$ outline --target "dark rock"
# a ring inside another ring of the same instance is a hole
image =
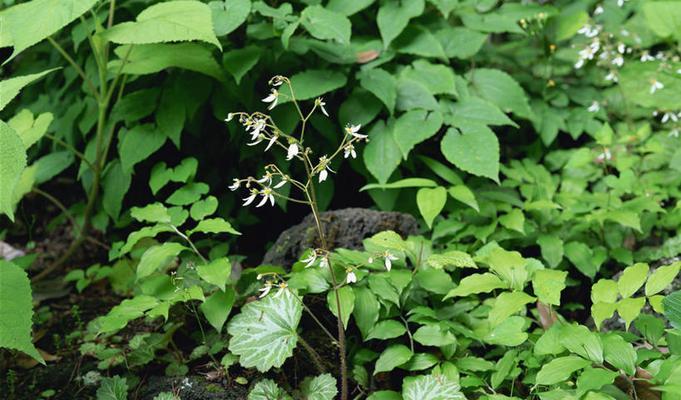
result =
[[[392,230],[404,237],[418,233],[418,224],[415,218],[408,214],[396,212],[385,212],[359,208],[346,208],[322,213],[320,218],[327,240],[329,248],[362,249],[362,240],[384,230]],[[321,246],[313,216],[310,214],[300,223],[288,229],[281,234],[265,255],[262,264],[268,264],[286,266],[292,265],[305,250],[311,248],[317,248]]]
[[[607,320],[603,321],[601,329],[605,332],[619,330],[624,331],[626,327],[625,321],[615,312],[614,316]],[[681,273],[659,294],[668,295],[676,291],[681,290]],[[658,267],[669,265],[678,261],[681,261],[681,256],[662,259],[652,264],[649,273],[650,276]],[[643,314],[655,315],[656,313],[647,301],[641,312]],[[645,284],[634,296],[635,297],[643,297]],[[623,272],[619,272],[613,276],[613,280],[618,280]],[[630,331],[637,332],[632,322],[630,327]],[[666,327],[670,328],[671,327],[668,322]]]
[[[145,383],[139,393],[139,399],[146,400],[151,400],[160,393],[165,392],[177,393],[182,400],[245,400],[247,397],[248,389],[233,382],[230,385],[225,382],[209,382],[205,379],[197,376],[177,377],[153,376]]]

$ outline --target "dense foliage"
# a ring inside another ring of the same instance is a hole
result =
[[[146,383],[139,371],[191,378],[199,371],[229,387],[246,387],[249,399],[590,399],[675,399],[681,397],[681,296],[679,280],[681,245],[681,0],[536,1],[452,0],[213,0],[0,0],[0,52],[3,63],[0,93],[0,237],[30,254],[0,261],[0,341],[1,395],[15,399],[24,389],[42,397],[132,399]],[[405,237],[388,230],[364,239],[362,249],[335,248],[325,240],[323,210],[360,205],[409,213],[420,219],[421,234]],[[71,309],[76,326],[53,344],[55,356],[40,347],[52,310],[42,284],[62,281],[82,304],[96,297],[114,299],[84,321]],[[293,265],[258,265],[266,246],[290,218],[310,212],[314,218],[319,247],[307,249]],[[77,390],[58,392],[49,387],[16,389],[16,368],[29,365],[21,352],[48,366],[74,354],[93,363],[79,374]],[[35,250],[36,236],[68,238],[68,245],[45,254]],[[157,399],[180,399],[193,385],[187,378],[174,390],[155,394]]]

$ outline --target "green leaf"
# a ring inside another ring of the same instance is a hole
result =
[[[44,360],[33,344],[32,327],[33,309],[31,285],[26,272],[14,264],[8,261],[0,260],[0,347],[21,351],[44,365]]]
[[[211,12],[213,27],[216,36],[223,36],[229,34],[246,21],[251,9],[251,0],[224,0],[222,1],[212,1],[208,3]]]
[[[443,295],[448,293],[454,286],[450,275],[442,269],[429,268],[418,271],[414,277],[418,285],[429,292]]]
[[[440,213],[446,204],[447,192],[444,187],[438,187],[434,188],[421,188],[417,193],[417,205],[421,214],[423,217],[429,228],[432,228],[432,224],[434,220]]]
[[[441,151],[447,160],[462,170],[478,176],[487,177],[498,182],[499,162],[499,143],[497,137],[490,129],[483,125],[471,125],[459,133],[455,128],[450,128],[445,135],[441,142]]]
[[[150,6],[137,15],[135,22],[125,22],[117,24],[106,31],[105,37],[112,42],[120,44],[146,44],[197,40],[212,44],[221,49],[221,45],[214,33],[211,10],[205,3],[185,0],[175,0],[160,3]]]
[[[507,251],[499,247],[497,247],[487,254],[483,256],[479,255],[482,261],[487,263],[492,271],[498,275],[515,290],[522,290],[528,277],[527,262],[518,251]]]
[[[413,354],[407,346],[400,344],[391,345],[383,351],[376,362],[374,373],[375,375],[381,372],[388,372],[409,361]]]
[[[198,160],[194,158],[185,158],[179,165],[174,168],[168,168],[165,162],[157,163],[152,169],[149,181],[149,185],[153,194],[157,194],[159,190],[163,188],[170,181],[184,183],[192,180],[196,172],[198,165]],[[208,190],[207,186],[200,184],[198,187],[193,189],[199,191]]]
[[[444,346],[456,343],[456,339],[452,333],[448,330],[444,329],[439,325],[433,324],[428,324],[420,327],[413,335],[414,340],[423,345],[428,346]]]
[[[449,112],[445,116],[446,122],[457,127],[473,124],[494,125],[508,125],[516,127],[518,126],[509,118],[494,104],[486,100],[474,96],[470,96],[451,104],[447,103],[448,107],[445,112]]]
[[[403,335],[406,331],[404,324],[398,321],[394,320],[385,320],[379,322],[375,325],[373,327],[366,338],[366,340],[375,339],[379,339],[383,340],[395,338]]]
[[[506,288],[507,284],[502,281],[497,275],[490,273],[484,273],[482,274],[473,274],[462,279],[457,287],[449,292],[444,299],[457,296],[460,297],[464,297],[471,294],[484,293],[488,293],[495,289],[502,288]]]
[[[424,9],[424,0],[413,0],[402,2],[385,2],[379,9],[376,19],[379,31],[383,42],[384,48],[387,48],[394,39],[401,34],[404,29],[408,26],[410,19],[422,14]]]
[[[619,334],[611,333],[602,336],[601,339],[603,344],[605,361],[617,368],[623,371],[629,376],[633,376],[636,372],[637,353],[631,344],[625,341]]]
[[[247,400],[291,400],[292,398],[282,389],[273,381],[268,379],[264,379],[256,383],[252,390],[249,392]]]
[[[639,263],[626,268],[617,283],[619,292],[623,298],[631,297],[634,294],[641,288],[646,281],[649,269],[648,265],[644,263]]]
[[[592,304],[591,309],[591,314],[594,320],[597,329],[600,329],[601,325],[603,321],[612,317],[617,308],[617,304],[613,303],[598,302]]]
[[[410,188],[419,187],[433,187],[438,186],[436,182],[432,180],[423,178],[406,178],[394,182],[381,184],[377,183],[368,184],[362,187],[360,191],[375,189],[383,189],[381,190],[394,189]]]
[[[617,372],[601,368],[587,367],[577,379],[577,395],[580,396],[591,390],[595,391],[601,389],[603,386],[612,384],[618,375]]]
[[[54,68],[37,73],[15,77],[0,81],[0,93],[2,93],[2,97],[0,97],[0,111],[4,109],[20,92],[24,87],[50,73],[60,68]],[[3,16],[4,13],[0,13],[0,17]]]
[[[535,382],[539,385],[553,385],[563,381],[567,381],[574,372],[582,369],[590,365],[591,362],[580,357],[576,356],[566,356],[554,359],[546,364],[544,364],[538,373]]]
[[[215,328],[218,333],[221,332],[223,326],[226,321],[234,303],[236,295],[234,289],[230,287],[225,288],[223,283],[222,289],[217,291],[208,297],[199,307],[206,318],[213,328]],[[202,275],[200,271],[198,275]],[[204,276],[201,277],[206,280]]]
[[[459,185],[454,185],[448,189],[448,193],[455,199],[467,205],[475,210],[479,212],[479,206],[474,193],[465,185],[461,184]]]
[[[429,58],[437,58],[446,60],[446,56],[443,47],[436,37],[425,27],[416,25],[409,25],[397,39],[393,44],[399,53],[409,54]]]
[[[52,152],[42,157],[33,163],[32,165],[36,167],[35,176],[35,183],[38,185],[48,181],[62,172],[71,165],[73,164],[75,157],[72,152],[66,150],[62,151]]]
[[[496,367],[496,371],[492,374],[491,379],[491,383],[493,388],[497,388],[505,379],[511,371],[515,366],[517,362],[516,358],[518,354],[517,351],[512,350],[505,353],[501,359],[497,362]]]
[[[397,82],[397,91],[396,108],[401,111],[407,111],[413,109],[436,110],[440,109],[438,102],[434,96],[425,85],[418,81],[403,77],[400,78]]]
[[[192,204],[190,211],[190,215],[195,221],[199,221],[208,216],[214,214],[217,209],[218,205],[218,200],[213,196],[208,196],[208,197]]]
[[[13,193],[19,182],[23,171],[26,166],[26,155],[23,141],[16,132],[5,123],[0,120],[0,189],[0,212],[8,216],[11,221],[14,221],[14,208]]]
[[[401,159],[401,153],[392,133],[394,126],[394,122],[389,122],[387,126],[383,121],[377,121],[371,128],[368,133],[370,141],[365,147],[363,156],[365,165],[371,174],[382,184],[386,183],[394,171],[399,166]]]
[[[447,58],[453,58],[466,59],[475,55],[482,47],[487,40],[487,34],[471,29],[464,27],[454,27],[448,26],[436,32],[436,36],[440,42]]]
[[[133,298],[124,300],[118,305],[113,307],[110,312],[106,315],[97,319],[98,323],[98,333],[108,333],[117,331],[124,328],[128,322],[144,315],[144,313],[159,305],[159,300],[154,297],[146,295],[138,295]]]
[[[571,352],[600,364],[603,362],[603,345],[598,334],[592,332],[583,325],[573,324],[565,324],[560,326],[559,333],[560,344]]]
[[[567,271],[551,270],[546,269],[535,271],[532,281],[535,295],[543,304],[560,305],[560,295],[562,291],[566,286]]]
[[[615,281],[608,279],[601,279],[592,286],[591,299],[593,303],[603,302],[606,303],[614,303],[617,301],[618,293],[618,285]]]
[[[342,103],[338,112],[338,118],[341,125],[368,125],[379,113],[382,107],[381,103],[373,94],[361,87],[356,86],[356,88],[348,98]]]
[[[405,160],[407,159],[409,152],[413,149],[415,145],[429,139],[437,133],[442,125],[442,114],[438,112],[429,112],[425,110],[411,110],[402,115],[395,121],[393,133],[395,141],[400,149]]]
[[[137,279],[140,279],[150,275],[159,269],[164,267],[169,264],[169,262],[180,254],[180,252],[188,249],[179,243],[167,242],[160,245],[151,247],[144,252],[137,267]]]
[[[208,192],[209,188],[207,184],[199,182],[194,182],[185,185],[175,191],[167,198],[166,203],[177,206],[185,206],[193,203],[197,201]]]
[[[640,314],[646,302],[646,297],[634,298],[628,297],[620,300],[617,304],[617,311],[620,317],[625,321],[625,325],[627,330],[631,324]]]
[[[380,390],[382,391],[378,391],[371,393],[367,399],[368,400],[403,400],[403,398],[400,393],[394,391],[388,390]],[[342,0],[345,1],[347,0]]]
[[[122,60],[127,56],[127,62],[122,67],[122,72],[126,74],[139,75],[153,74],[166,69],[174,67],[197,72],[214,78],[221,81],[225,80],[224,72],[213,56],[211,49],[196,43],[186,43],[168,44],[158,43],[160,44],[136,45],[132,46],[128,45],[118,47],[113,51],[120,58],[109,63],[109,69],[117,71],[121,68]]]
[[[114,221],[118,220],[122,207],[124,198],[127,193],[131,183],[132,177],[130,173],[124,171],[119,160],[110,161],[103,179],[102,207]]]
[[[340,302],[341,319],[343,323],[343,326],[347,328],[350,316],[353,312],[355,301],[354,293],[352,287],[348,286],[343,286],[337,290]],[[338,317],[338,304],[336,298],[336,293],[332,290],[327,293],[327,306],[334,316]]]
[[[265,372],[274,367],[279,367],[292,355],[298,339],[297,330],[302,314],[302,300],[289,290],[283,290],[258,301],[248,303],[241,309],[241,313],[232,318],[227,327],[228,333],[232,336],[229,342],[229,350],[240,357],[240,363],[245,369],[254,367],[261,372]]]
[[[642,9],[648,28],[652,30],[656,34],[661,37],[668,37],[673,35],[677,40],[681,40],[681,12],[678,1],[658,1],[654,2],[647,2],[642,5]]]
[[[405,400],[466,400],[465,396],[460,392],[460,388],[458,384],[443,376],[422,375],[414,377],[405,377],[403,384],[403,388],[402,395]]]
[[[242,77],[257,64],[262,54],[262,49],[259,47],[253,46],[249,46],[244,48],[232,50],[223,54],[223,65],[230,73],[234,78],[237,84],[240,84]]]
[[[425,262],[430,266],[437,269],[441,269],[445,268],[451,270],[458,268],[477,268],[477,266],[472,258],[469,254],[456,250],[453,250],[442,253],[429,255]]]
[[[343,15],[348,16],[352,15],[366,8],[376,1],[374,0],[354,0],[350,1],[344,0],[329,0],[329,1],[326,7],[329,10],[334,11]]]
[[[54,34],[76,19],[94,6],[98,0],[34,0],[18,4],[0,12],[0,20],[2,20],[3,29],[1,43],[0,47],[12,45],[14,49],[13,53],[4,63],[8,62],[24,50]],[[5,92],[0,89],[0,94]],[[10,40],[5,42],[6,38]],[[27,29],[30,25],[31,29]]]
[[[657,294],[671,284],[678,274],[681,267],[681,262],[676,262],[672,264],[659,267],[649,276],[645,286],[645,296],[651,296]]]
[[[161,223],[170,223],[171,219],[167,208],[160,203],[153,203],[141,208],[137,207],[131,208],[130,213],[132,217],[136,220],[140,222]]]
[[[522,344],[528,339],[528,335],[525,331],[526,327],[526,319],[523,317],[517,316],[513,316],[506,319],[498,325],[493,328],[493,330],[484,337],[484,341],[491,344],[514,347]]]
[[[489,313],[488,319],[493,326],[499,325],[504,320],[514,314],[525,310],[525,305],[536,300],[534,297],[530,296],[523,292],[502,292],[496,299],[492,308]]]
[[[312,5],[305,8],[301,14],[301,23],[310,34],[314,37],[321,40],[334,40],[342,44],[346,44],[350,42],[351,32],[351,21],[344,15],[327,9],[319,5]]]
[[[404,68],[401,72],[401,77],[419,82],[429,90],[433,94],[445,94],[457,96],[458,94],[456,87],[456,76],[450,67],[440,64],[434,64],[424,60],[416,60],[411,67]]]
[[[363,71],[358,74],[361,86],[369,91],[385,104],[386,107],[391,114],[394,112],[397,96],[397,81],[394,76],[382,69],[378,68]]]
[[[189,231],[188,234],[190,236],[197,232],[218,234],[219,233],[227,233],[235,235],[240,235],[241,233],[235,230],[230,223],[225,220],[221,218],[213,218],[209,219],[206,219],[199,222],[196,227]]]
[[[137,125],[125,134],[120,145],[120,155],[122,170],[126,172],[131,173],[136,164],[146,159],[162,147],[166,140],[166,136],[151,124]]]
[[[333,400],[338,393],[336,379],[330,374],[326,373],[313,378],[308,377],[301,383],[300,388],[302,394],[306,400]]]
[[[677,94],[681,89],[681,76],[673,73],[662,73],[664,62],[659,61],[639,62],[635,61],[630,63],[626,63],[620,71],[619,78],[619,85],[625,100],[640,106],[653,108],[663,110],[681,109],[681,98]],[[664,87],[651,93],[652,82],[660,82]]]
[[[525,217],[523,213],[520,209],[514,208],[509,212],[499,217],[498,218],[499,223],[503,226],[507,228],[518,232],[524,234]]]
[[[205,281],[220,288],[223,291],[225,291],[225,286],[229,279],[231,274],[231,263],[227,257],[223,257],[212,261],[207,264],[198,266],[197,269],[198,276]]]
[[[598,271],[600,265],[596,265],[594,261],[594,255],[592,249],[582,242],[569,242],[564,246],[565,254],[572,264],[574,264],[577,269],[585,275],[593,279]]]
[[[353,315],[355,322],[361,333],[363,338],[367,340],[378,319],[380,305],[376,297],[369,288],[363,287],[355,287],[353,290],[355,297],[355,302],[353,310]]]
[[[547,262],[550,267],[554,268],[558,266],[562,260],[564,254],[563,241],[558,237],[554,235],[546,234],[542,234],[538,237],[537,242],[540,247],[542,256]]]
[[[103,378],[96,393],[96,400],[127,400],[128,396],[128,386],[126,378],[115,375],[117,376]]]
[[[497,105],[505,112],[512,112],[520,117],[529,118],[532,114],[526,94],[520,85],[516,82],[514,78],[501,70],[484,68],[474,70],[469,78],[472,86],[472,90],[481,97]]]
[[[681,291],[678,290],[665,297],[663,301],[664,310],[664,314],[673,326],[678,329],[681,329]]]
[[[33,114],[28,109],[24,109],[8,121],[8,125],[21,137],[26,150],[27,150],[34,144],[43,137],[53,120],[53,114],[48,112],[40,114],[37,118],[34,119]]]
[[[343,74],[332,69],[318,70],[311,69],[294,75],[290,78],[295,95],[296,100],[306,100],[318,97],[326,93],[337,89],[346,85],[347,77]],[[280,102],[285,102],[291,100],[291,94],[288,85],[282,85],[280,92]]]

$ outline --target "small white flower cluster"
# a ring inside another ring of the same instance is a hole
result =
[[[267,277],[271,276],[273,278],[265,280],[263,287],[259,289],[260,294],[259,294],[258,298],[263,298],[269,294],[273,288],[278,288],[278,290],[274,296],[277,297],[281,296],[288,288],[287,282],[282,279],[275,273],[266,273],[257,275],[257,280],[262,280]]]
[[[657,111],[653,112],[654,118],[661,115],[660,122],[664,125],[673,125],[673,126],[669,133],[669,137],[679,137],[681,130],[681,124],[678,122],[681,122],[681,111],[677,112],[666,111],[661,113]]]
[[[387,271],[390,271],[392,267],[392,261],[398,260],[399,258],[386,249],[384,252],[378,255],[379,258],[383,258],[384,267],[385,267]],[[374,260],[374,257],[370,257],[368,260],[368,264],[373,264]]]
[[[254,202],[258,196],[262,197],[255,207],[261,207],[269,201],[273,207],[275,204],[276,189],[279,189],[289,182],[290,178],[273,165],[269,165],[265,167],[265,173],[261,178],[257,179],[252,177],[248,177],[244,179],[233,179],[233,184],[229,186],[230,191],[235,191],[240,188],[242,184],[249,190],[249,195],[243,199],[243,206],[247,206]],[[280,180],[272,186],[274,178],[278,178]],[[259,186],[259,188],[252,187],[255,185]]]

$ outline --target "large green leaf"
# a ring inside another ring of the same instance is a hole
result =
[[[232,268],[229,259],[226,257],[222,257],[203,265],[198,266],[196,269],[200,278],[209,283],[216,286],[224,291],[226,284],[230,277]]]
[[[122,69],[123,73],[138,75],[152,74],[168,68],[175,67],[198,72],[219,80],[225,80],[224,73],[212,54],[211,50],[204,45],[196,43],[179,43],[175,44],[165,43],[137,45],[132,46],[126,45],[117,47],[114,52],[121,59],[110,62],[109,68],[115,71],[119,70],[123,59],[127,56],[127,60]]]
[[[551,270],[546,269],[535,271],[532,281],[534,292],[538,299],[545,304],[560,305],[560,296],[562,291],[566,286],[565,281],[567,277],[567,271]]]
[[[33,344],[33,337],[31,332],[33,312],[31,285],[26,272],[11,262],[0,260],[0,347],[18,350],[29,355],[44,365],[44,360]]]
[[[326,7],[328,9],[342,14],[346,16],[349,16],[358,12],[364,9],[376,1],[377,0],[354,0],[350,1],[346,0],[329,0],[329,1]]]
[[[387,48],[394,39],[401,34],[403,30],[407,27],[410,19],[422,14],[424,9],[424,0],[411,0],[409,1],[390,1],[383,4],[379,9],[376,19],[380,34],[383,40],[384,48]]]
[[[293,88],[296,100],[304,100],[311,99],[344,86],[348,80],[345,75],[337,71],[329,69],[325,70],[308,70],[294,75],[290,78]],[[280,91],[280,102],[290,101],[291,95],[288,85],[283,85]]]
[[[13,222],[14,218],[14,208],[13,193],[19,182],[23,171],[26,165],[26,155],[23,141],[19,135],[8,125],[0,120],[0,213],[5,213]]]
[[[255,384],[255,385],[248,395],[247,400],[291,400],[292,398],[282,389],[273,381],[269,379],[263,379]]]
[[[645,286],[645,296],[651,296],[663,291],[667,286],[671,284],[678,274],[681,268],[681,262],[675,262],[674,264],[659,267],[649,276]]]
[[[624,270],[617,283],[619,292],[623,298],[631,297],[634,294],[641,288],[646,281],[649,269],[648,265],[644,263],[638,263],[629,267]]]
[[[355,287],[353,290],[355,297],[355,302],[352,315],[353,313],[354,320],[362,335],[365,339],[369,336],[377,321],[380,308],[380,305],[376,297],[368,287]]]
[[[155,4],[142,11],[136,18],[136,22],[125,22],[115,25],[106,31],[106,38],[114,43],[125,44],[149,44],[156,43],[198,40],[212,44],[221,49],[221,45],[214,34],[211,10],[205,3],[186,0],[175,0]]]
[[[508,287],[497,275],[490,273],[484,273],[482,274],[473,274],[462,279],[457,287],[449,292],[445,297],[445,299],[452,297],[459,296],[463,297],[471,294],[482,293],[488,293],[495,289]]]
[[[251,0],[222,0],[220,1],[212,1],[207,4],[211,8],[213,26],[216,36],[223,36],[229,34],[246,21],[251,9]]]
[[[394,171],[399,166],[401,159],[401,153],[392,133],[394,129],[394,122],[390,120],[387,125],[382,121],[377,121],[371,128],[368,134],[371,141],[365,146],[364,153],[364,163],[371,174],[382,184],[386,183]]]
[[[631,61],[633,62],[627,62],[621,70],[619,77],[619,85],[626,100],[638,105],[663,110],[675,110],[681,108],[681,98],[678,94],[681,90],[681,75],[673,72],[681,67],[681,63],[676,63],[671,65],[666,62],[651,61],[647,62]],[[652,86],[654,82],[660,82],[664,87],[653,91]],[[666,71],[665,67],[670,68],[670,71]]]
[[[643,3],[642,8],[648,27],[660,37],[668,37],[674,35],[677,40],[681,40],[681,4],[677,1],[657,1],[653,2],[647,2]]]
[[[392,371],[396,367],[405,363],[410,360],[413,354],[407,346],[400,344],[393,344],[384,350],[379,357],[376,362],[374,373],[374,375],[379,373]]]
[[[446,56],[443,48],[437,38],[425,27],[416,25],[409,25],[393,44],[400,53],[405,53],[427,58],[438,58],[446,61]]]
[[[305,8],[301,14],[301,23],[312,36],[318,39],[324,40],[331,39],[343,44],[350,42],[351,32],[351,24],[349,19],[344,15],[327,9],[319,5],[313,5]]]
[[[434,220],[440,213],[446,204],[447,196],[447,190],[443,187],[438,187],[434,188],[423,188],[418,190],[416,199],[418,208],[429,228],[432,228],[432,224]]]
[[[119,150],[122,170],[130,174],[136,164],[146,159],[152,154],[162,147],[167,138],[159,129],[150,124],[137,125],[126,133],[121,142]]]
[[[494,132],[484,125],[473,124],[463,128],[460,133],[455,128],[450,128],[445,135],[441,142],[441,151],[447,160],[462,170],[478,176],[488,177],[498,182],[499,162],[500,153],[498,140]]]
[[[446,56],[450,58],[457,57],[455,58],[466,59],[472,57],[479,51],[487,39],[487,34],[464,27],[456,27],[446,26],[440,30],[435,34],[444,50]]]
[[[591,362],[580,357],[576,356],[567,356],[554,359],[542,366],[536,377],[536,384],[543,385],[552,385],[561,382],[566,381],[571,375],[574,372],[589,366]]]
[[[346,329],[355,304],[355,296],[352,287],[348,286],[343,286],[337,290],[340,303],[341,319]],[[338,312],[338,304],[335,292],[332,290],[327,293],[327,306],[334,316],[339,317]]]
[[[502,71],[494,69],[480,68],[471,72],[469,78],[471,82],[473,90],[481,97],[497,105],[505,112],[512,112],[517,115],[524,118],[529,118],[532,114],[527,97],[524,91],[514,78]]]
[[[164,267],[168,264],[170,260],[177,256],[182,251],[187,249],[186,247],[178,243],[172,242],[167,242],[160,245],[151,247],[144,252],[137,267],[137,278],[140,279],[148,276],[159,269]]]
[[[225,323],[235,301],[236,293],[232,287],[228,287],[223,290],[219,290],[207,298],[200,306],[202,312],[210,324],[220,333]]]
[[[678,290],[665,297],[663,301],[664,309],[664,313],[667,318],[674,327],[681,330],[681,291]]]
[[[488,125],[507,125],[518,126],[510,119],[494,104],[484,99],[474,96],[470,96],[450,105],[448,109],[449,113],[445,115],[445,121],[457,127],[476,123]]]
[[[402,395],[405,400],[465,400],[465,396],[460,391],[460,386],[443,375],[439,376],[425,375],[413,377],[406,377],[403,382],[403,388]]]
[[[309,400],[333,400],[337,394],[336,379],[330,374],[326,373],[313,378],[309,377],[304,380],[300,385],[300,389],[304,399]]]
[[[130,186],[132,178],[130,172],[124,171],[119,160],[115,160],[110,163],[103,178],[103,183],[102,205],[105,211],[114,221],[118,220],[122,207],[124,198]]]
[[[126,400],[128,397],[128,388],[127,379],[116,375],[117,376],[103,378],[96,393],[96,400]]]
[[[28,109],[24,109],[8,121],[9,126],[13,128],[18,135],[22,138],[26,150],[27,150],[44,136],[54,118],[52,113],[47,112],[41,114],[34,118],[33,114]]]
[[[0,13],[0,23],[3,27],[0,31],[0,47],[13,45],[14,50],[7,62],[27,48],[39,42],[55,33],[76,19],[95,5],[98,0],[33,0],[18,4],[5,10]]]
[[[0,96],[0,111],[4,109],[6,105],[20,93],[21,89],[29,84],[60,68],[54,68],[38,73],[30,74],[7,79],[0,82],[0,92],[3,96]],[[4,14],[0,14],[1,17]]]
[[[229,343],[229,350],[240,357],[240,364],[246,368],[254,367],[261,372],[267,371],[273,367],[280,367],[287,358],[291,356],[298,340],[297,330],[302,314],[302,300],[288,290],[269,295],[262,300],[249,303],[242,308],[241,313],[232,318],[227,327],[228,333],[232,336]]]
[[[400,149],[405,160],[407,159],[409,152],[413,149],[415,145],[428,139],[436,134],[442,125],[443,120],[441,112],[429,112],[425,110],[413,110],[407,112],[399,117],[395,122],[393,134],[396,142]]]
[[[392,114],[396,105],[397,93],[397,82],[394,76],[384,70],[379,68],[375,68],[362,72],[358,74],[361,86],[369,91],[384,103],[390,113]]]

